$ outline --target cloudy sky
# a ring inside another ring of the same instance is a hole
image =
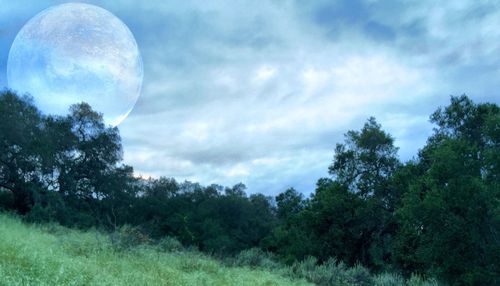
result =
[[[500,6],[493,1],[380,1],[373,0],[313,1],[146,1],[136,0],[110,1],[82,1],[100,6],[115,14],[130,28],[136,39],[143,57],[144,79],[141,96],[128,118],[119,126],[122,136],[126,163],[134,166],[137,173],[146,176],[165,176],[211,184],[232,185],[243,181],[250,191],[273,195],[291,186],[305,193],[311,193],[318,178],[327,176],[327,167],[332,162],[334,145],[343,140],[343,134],[350,129],[360,129],[368,116],[375,116],[385,129],[395,137],[401,160],[411,159],[424,144],[432,129],[427,116],[438,107],[448,103],[450,95],[468,94],[476,102],[500,102]],[[0,87],[7,87],[6,68],[9,49],[17,33],[29,19],[44,9],[68,1],[31,0],[0,0]]]

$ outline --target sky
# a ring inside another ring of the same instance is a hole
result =
[[[124,150],[124,162],[133,166],[137,175],[157,177],[164,176],[206,184],[214,183],[229,186],[242,182],[248,187],[247,192],[275,195],[291,187],[306,194],[313,192],[317,179],[329,176],[327,170],[333,159],[335,143],[343,142],[346,131],[360,129],[371,115],[394,137],[401,161],[411,160],[424,145],[433,128],[427,119],[434,110],[449,103],[450,95],[466,94],[476,102],[491,102],[500,104],[500,5],[492,1],[386,1],[364,0],[314,1],[275,0],[271,1],[148,1],[134,0],[112,1],[80,1],[96,5],[108,10],[122,20],[135,36],[143,60],[144,78],[141,94],[132,112],[119,126]],[[15,36],[28,20],[44,9],[67,1],[31,0],[0,0],[0,88],[8,86],[6,75],[8,53]]]

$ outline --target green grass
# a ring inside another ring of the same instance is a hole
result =
[[[31,225],[23,223],[20,219],[0,213],[0,285],[310,285],[304,280],[292,280],[272,272],[244,267],[230,267],[197,252],[190,251],[176,252],[162,252],[151,246],[141,246],[119,252],[112,244],[108,236],[94,231],[81,232],[51,224],[45,225]]]
[[[334,259],[320,265],[311,257],[287,267],[275,261],[272,255],[257,249],[245,250],[235,257],[220,261],[196,251],[187,251],[174,238],[166,238],[156,245],[138,243],[132,227],[123,227],[115,234],[112,244],[111,236],[95,231],[80,231],[66,228],[56,224],[48,224],[36,225],[23,223],[21,219],[5,214],[0,214],[0,285],[177,285],[313,285],[308,282],[318,285],[353,286],[397,286],[401,285],[414,286],[440,286],[435,280],[414,276],[407,280],[397,274],[385,273],[373,275],[365,268],[358,265],[350,268]]]

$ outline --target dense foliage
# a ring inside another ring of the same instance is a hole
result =
[[[101,116],[84,103],[72,106],[68,116],[48,116],[40,113],[30,98],[7,91],[0,94],[0,208],[20,213],[27,221],[40,222],[54,221],[63,225],[82,228],[97,227],[113,232],[126,226],[145,240],[160,241],[166,237],[176,237],[181,243],[215,255],[226,256],[248,249],[255,248],[272,253],[285,263],[314,260],[313,264],[326,266],[335,258],[351,266],[362,264],[375,272],[394,271],[408,277],[413,274],[427,275],[453,285],[499,285],[500,273],[500,108],[494,104],[475,104],[466,96],[452,97],[450,105],[439,109],[430,117],[436,126],[434,133],[415,159],[400,163],[392,136],[384,131],[374,118],[369,118],[360,131],[350,131],[345,134],[345,142],[336,145],[334,158],[329,170],[331,177],[318,179],[316,189],[308,199],[292,188],[272,198],[259,194],[247,195],[243,184],[228,188],[216,185],[204,186],[189,182],[180,183],[170,178],[146,179],[133,177],[133,168],[122,164],[122,148],[118,129],[106,127]]]

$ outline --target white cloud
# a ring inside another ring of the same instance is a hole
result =
[[[265,65],[260,67],[259,67],[255,73],[254,78],[253,78],[255,82],[260,83],[270,80],[272,78],[273,78],[277,71],[277,68]]]
[[[410,158],[424,144],[431,127],[427,121],[428,115],[439,105],[448,104],[448,95],[482,87],[486,90],[497,90],[498,73],[470,69],[487,65],[499,66],[499,58],[497,54],[500,34],[496,29],[500,10],[496,9],[476,18],[467,15],[475,11],[475,1],[444,2],[437,6],[428,1],[400,4],[400,10],[382,9],[388,2],[374,1],[367,6],[366,17],[358,21],[376,21],[388,27],[394,34],[394,39],[386,42],[377,41],[362,29],[364,22],[330,27],[315,20],[314,13],[319,7],[317,2],[263,1],[257,5],[252,1],[233,2],[213,1],[202,3],[195,1],[145,1],[132,0],[102,3],[88,0],[110,10],[122,19],[136,35],[143,57],[145,71],[142,96],[129,117],[120,126],[125,152],[125,162],[132,165],[139,174],[172,176],[178,179],[230,185],[240,182],[247,183],[250,192],[273,194],[292,186],[304,192],[311,192],[318,177],[326,176],[335,144],[343,140],[343,134],[350,129],[360,129],[368,116],[375,115],[386,130],[393,134],[404,158]],[[338,15],[333,24],[341,23],[343,15]],[[491,95],[488,99],[499,100]]]

